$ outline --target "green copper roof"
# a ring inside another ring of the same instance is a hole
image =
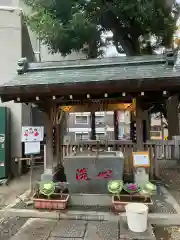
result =
[[[180,76],[180,71],[173,72],[171,69],[164,68],[164,66],[150,65],[152,66],[137,66],[123,67],[117,66],[113,67],[109,67],[85,69],[58,70],[50,71],[44,71],[30,72],[20,75],[16,76],[13,80],[9,82],[4,84],[4,86],[21,86],[29,85],[52,84],[61,84],[76,83],[97,82],[109,80],[109,81],[118,80],[132,79],[160,78],[176,76]]]
[[[172,69],[164,67],[165,61],[162,57],[156,56],[145,56],[143,57],[123,57],[102,59],[88,60],[67,61],[57,62],[33,63],[29,63],[26,68],[24,73],[16,76],[13,80],[4,84],[3,86],[23,86],[27,85],[56,84],[83,83],[84,82],[97,82],[109,80],[139,79],[151,78],[155,78],[180,75],[179,71],[173,72]]]
[[[138,57],[122,57],[88,60],[67,61],[57,62],[28,63],[27,63],[25,59],[23,61],[19,61],[18,71],[20,74],[16,76],[13,80],[4,84],[0,86],[0,92],[2,93],[3,89],[7,88],[16,87],[51,85],[56,84],[62,85],[66,85],[80,83],[93,83],[109,81],[122,81],[127,79],[130,80],[143,80],[147,79],[149,80],[158,78],[160,82],[165,78],[180,77],[180,69],[173,70],[173,66],[167,66],[165,58],[161,56],[140,56]]]

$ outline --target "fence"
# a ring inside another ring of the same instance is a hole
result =
[[[108,141],[103,140],[99,141],[93,140],[89,140],[87,141],[77,141],[73,142],[72,141],[70,145],[62,145],[63,156],[66,156],[73,153],[74,152],[83,152],[84,154],[89,151],[95,149],[100,149],[108,151],[120,151],[124,154],[125,160],[125,167],[124,171],[128,174],[132,174],[133,167],[132,160],[132,152],[136,151],[137,149],[136,144],[131,141],[108,140]],[[151,163],[150,174],[152,176],[157,175],[155,176],[159,176],[159,164],[160,164],[159,160],[175,160],[174,151],[175,153],[175,148],[176,148],[180,149],[180,142],[178,145],[174,140],[164,141],[160,141],[152,140],[145,143],[144,144],[144,151],[148,151],[150,156]]]

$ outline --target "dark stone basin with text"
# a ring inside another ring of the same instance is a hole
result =
[[[122,152],[117,152],[113,151],[109,152],[94,152],[89,151],[83,152],[75,153],[64,158],[64,167],[67,180],[69,184],[69,193],[82,193],[101,194],[108,193],[107,186],[108,181],[117,179],[120,180],[123,178],[124,166],[124,157]]]

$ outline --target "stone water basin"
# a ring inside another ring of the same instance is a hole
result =
[[[69,190],[70,194],[73,193],[100,194],[104,194],[108,193],[107,186],[108,181],[112,180],[119,179],[119,180],[123,178],[124,166],[124,157],[122,152],[110,151],[99,151],[95,151],[77,152],[65,157],[64,158],[64,167],[67,180],[69,184]]]

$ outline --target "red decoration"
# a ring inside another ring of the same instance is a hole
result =
[[[77,181],[84,180],[89,180],[88,177],[87,172],[87,168],[83,168],[81,169],[76,169],[76,179]]]
[[[87,168],[83,168],[81,169],[76,169],[76,179],[77,181],[86,180],[86,181],[91,179],[88,178],[88,174],[87,170],[88,172]],[[106,179],[110,178],[113,172],[111,171],[113,170],[105,170],[107,171],[99,172],[96,178],[101,179]]]
[[[99,175],[98,173],[97,178],[104,179],[110,178],[112,174],[112,170],[105,170],[107,171],[99,172]]]
[[[37,132],[35,132],[34,135],[36,137],[40,134]]]
[[[26,130],[24,134],[25,137],[29,136],[28,135],[28,131]]]

